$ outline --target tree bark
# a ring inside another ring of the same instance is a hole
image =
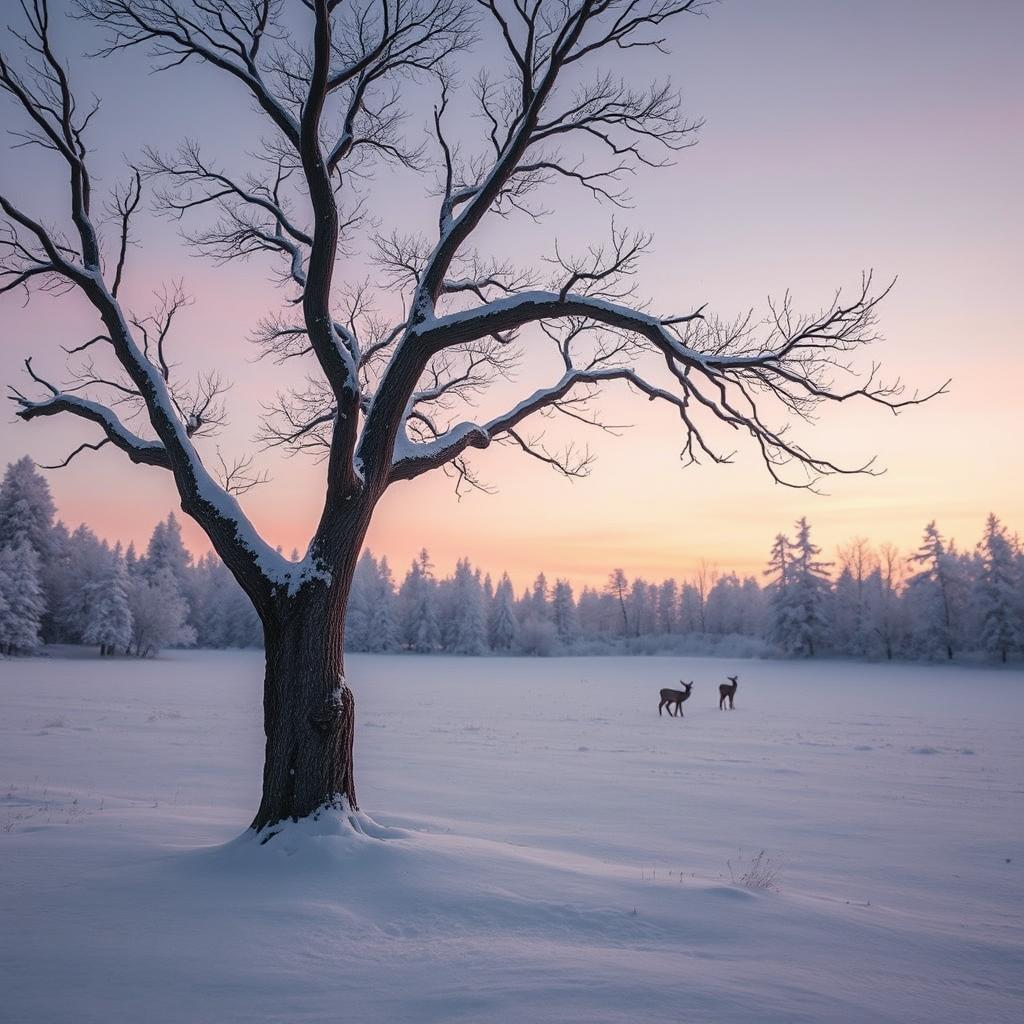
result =
[[[295,595],[282,597],[264,617],[266,668],[264,692],[264,724],[266,744],[261,803],[251,827],[272,837],[272,827],[282,822],[300,820],[326,808],[353,810],[358,809],[353,771],[354,697],[344,675],[344,627],[349,593],[365,530],[357,529],[336,541],[330,582],[306,582]]]

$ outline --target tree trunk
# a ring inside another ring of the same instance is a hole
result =
[[[257,831],[286,820],[299,820],[324,807],[357,808],[353,772],[354,698],[344,678],[343,651],[344,602],[333,608],[329,599],[334,587],[317,587],[314,594],[287,599],[274,620],[264,624],[266,667],[264,694],[264,723],[266,742],[262,800],[252,826]]]
[[[354,697],[344,675],[344,627],[350,589],[365,530],[361,525],[354,530],[346,530],[343,541],[336,536],[329,582],[308,581],[292,596],[283,596],[263,618],[265,646],[264,724],[266,743],[262,799],[251,827],[259,832],[283,821],[303,819],[325,808],[354,810],[358,807],[353,773]]]

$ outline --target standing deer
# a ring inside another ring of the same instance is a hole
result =
[[[719,684],[719,691],[720,697],[719,710],[725,709],[726,701],[728,701],[728,707],[730,710],[734,709],[734,699],[736,691],[738,687],[738,676],[727,677],[732,682],[729,684]]]
[[[686,688],[684,690],[664,689],[660,690],[659,716],[661,716],[663,707],[668,706],[670,715],[674,717],[673,704],[677,712],[679,717],[684,717],[682,710],[682,703],[686,701],[690,696],[693,685],[693,681],[684,684],[680,679],[680,684]]]

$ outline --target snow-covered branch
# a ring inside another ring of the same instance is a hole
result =
[[[186,300],[175,290],[152,323],[156,334],[152,340],[143,320],[135,320],[124,311],[114,290],[122,281],[131,215],[138,205],[141,180],[137,175],[127,189],[115,190],[111,206],[121,226],[112,287],[104,276],[100,240],[91,211],[93,187],[86,160],[85,130],[96,107],[80,117],[66,69],[51,49],[49,15],[46,0],[33,0],[24,7],[29,32],[18,37],[31,54],[24,73],[15,71],[6,56],[0,57],[0,85],[31,125],[31,139],[57,155],[69,175],[70,218],[74,225],[75,244],[68,244],[58,230],[47,227],[2,196],[0,206],[6,216],[4,258],[0,275],[7,285],[23,285],[41,276],[44,286],[79,289],[101,320],[106,332],[71,350],[75,352],[99,343],[106,346],[127,378],[125,383],[94,375],[90,365],[78,380],[111,387],[143,405],[157,439],[150,442],[129,431],[106,405],[49,384],[25,365],[34,382],[50,393],[39,401],[13,389],[11,396],[24,420],[66,412],[98,424],[107,439],[134,460],[172,470],[185,509],[201,523],[224,560],[233,567],[257,605],[265,604],[283,571],[284,560],[259,538],[235,501],[206,470],[191,437],[221,417],[215,400],[224,387],[215,376],[201,378],[194,389],[183,391],[188,408],[178,407],[164,345],[172,319]],[[133,327],[143,335],[143,347],[137,342]],[[31,245],[22,239],[31,234]]]
[[[64,392],[37,375],[32,368],[30,358],[25,361],[27,373],[50,392],[50,396],[40,400],[31,400],[17,389],[9,385],[10,396],[17,407],[17,415],[27,422],[39,417],[47,417],[65,413],[73,415],[98,425],[105,435],[105,440],[119,448],[134,462],[170,469],[171,465],[165,448],[160,442],[144,439],[126,428],[110,407],[81,396]],[[80,451],[81,447],[65,460],[65,465]]]

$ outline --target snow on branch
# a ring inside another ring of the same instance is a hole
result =
[[[875,473],[873,461],[847,468],[812,453],[788,436],[788,424],[775,425],[780,410],[807,420],[821,403],[863,398],[897,411],[944,393],[946,384],[928,394],[906,394],[901,381],[881,381],[876,366],[860,377],[849,359],[853,352],[876,341],[876,307],[888,290],[873,294],[871,275],[866,273],[854,298],[846,302],[838,292],[829,306],[811,316],[796,316],[789,297],[771,308],[770,318],[756,323],[751,315],[726,323],[698,311],[682,316],[657,317],[606,299],[565,291],[524,293],[427,322],[416,334],[426,353],[444,352],[495,332],[515,331],[536,322],[558,343],[566,371],[556,384],[535,393],[504,416],[483,424],[462,423],[418,445],[407,441],[396,448],[392,475],[397,479],[410,478],[462,455],[468,447],[484,448],[535,412],[557,406],[574,386],[623,379],[648,397],[673,404],[683,422],[683,462],[730,462],[734,453],[720,451],[710,440],[705,422],[717,423],[750,435],[774,481],[789,486],[813,488],[823,476],[852,473]],[[576,368],[566,340],[597,324],[615,329],[614,342],[584,368]],[[629,365],[606,365],[611,362],[627,363],[643,350],[659,353],[669,374],[669,386],[658,386]],[[551,325],[568,322],[563,336]],[[853,381],[848,387],[836,382],[845,376]],[[618,270],[618,259],[608,265]]]
[[[0,56],[0,92],[7,93],[30,127],[22,140],[52,152],[68,172],[71,240],[25,212],[6,196],[0,196],[0,288],[6,291],[36,283],[51,290],[78,289],[97,313],[106,332],[66,351],[76,355],[99,344],[112,354],[125,378],[121,381],[96,370],[90,357],[69,389],[59,389],[36,374],[27,360],[27,374],[49,394],[38,401],[13,388],[10,392],[20,418],[27,420],[63,413],[91,421],[103,430],[105,442],[115,445],[133,460],[172,470],[185,509],[201,523],[224,560],[233,567],[257,604],[267,601],[285,561],[258,537],[234,498],[222,489],[204,466],[191,438],[215,428],[224,420],[218,397],[226,387],[217,375],[200,376],[193,387],[174,386],[165,344],[172,321],[187,301],[179,286],[164,295],[156,314],[143,320],[124,312],[117,294],[125,271],[131,219],[141,199],[142,175],[136,170],[127,185],[115,185],[108,208],[119,228],[112,284],[105,277],[100,238],[92,214],[93,184],[87,164],[86,129],[98,106],[80,114],[66,69],[51,48],[47,0],[29,0],[22,6],[28,31],[14,34],[28,52],[23,71],[15,71],[6,55]],[[107,405],[77,393],[93,385],[113,390],[118,398],[144,409],[158,440],[146,440],[129,430]],[[103,445],[81,444],[64,463],[83,451]],[[141,347],[132,328],[143,338]]]
[[[17,415],[26,422],[36,418],[68,413],[97,424],[106,436],[100,445],[82,444],[59,465],[65,466],[81,451],[87,449],[96,450],[104,443],[110,442],[127,454],[133,462],[170,469],[170,462],[166,450],[161,443],[144,439],[127,429],[110,408],[92,400],[62,391],[38,375],[32,368],[30,357],[25,362],[26,370],[33,380],[40,384],[50,392],[50,397],[40,400],[32,400],[9,384],[10,395],[17,408]]]

